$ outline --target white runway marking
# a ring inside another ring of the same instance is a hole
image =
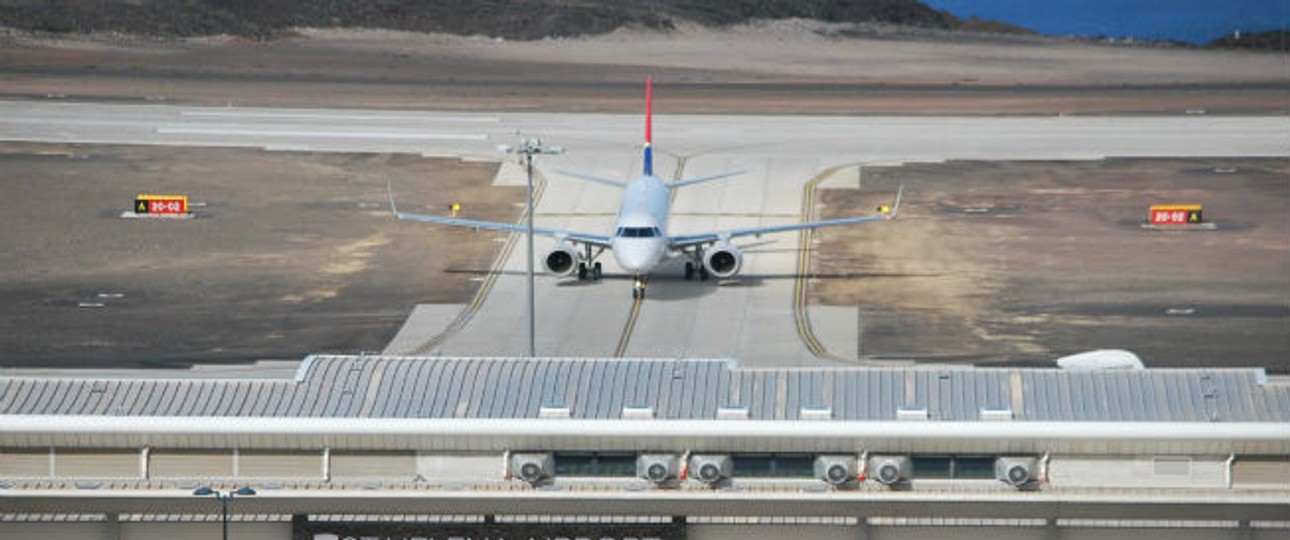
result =
[[[180,115],[186,117],[254,119],[254,118],[320,120],[341,120],[407,122],[411,121],[430,122],[469,122],[496,123],[502,120],[497,116],[452,116],[372,113],[362,114],[333,113],[324,111],[316,112],[291,112],[236,109],[226,110],[216,109],[181,110]]]
[[[207,127],[158,127],[156,133],[160,135],[210,135],[296,137],[317,138],[342,138],[404,140],[456,140],[483,141],[488,139],[487,134],[461,134],[427,133],[403,131],[387,131],[383,132],[365,131],[329,131],[314,129],[258,129]]]

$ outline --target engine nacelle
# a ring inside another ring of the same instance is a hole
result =
[[[572,274],[577,270],[579,263],[584,262],[581,253],[573,246],[567,243],[560,243],[552,247],[542,259],[545,270],[550,273],[557,276],[567,276]]]
[[[741,268],[742,262],[742,252],[738,247],[728,244],[719,244],[703,251],[703,262],[704,266],[710,274],[718,278],[729,278],[737,274]]]

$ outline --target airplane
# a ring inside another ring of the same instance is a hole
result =
[[[623,188],[623,194],[614,229],[610,235],[540,227],[533,227],[534,234],[552,237],[556,241],[542,260],[545,271],[562,278],[577,273],[578,280],[600,280],[603,266],[595,260],[608,249],[620,267],[633,275],[633,299],[644,298],[649,273],[666,261],[677,256],[687,257],[684,278],[706,280],[711,276],[721,279],[733,278],[741,270],[743,254],[740,248],[730,242],[733,238],[895,219],[904,187],[899,189],[893,205],[879,207],[879,214],[830,220],[679,235],[667,234],[672,189],[733,176],[739,172],[667,182],[654,175],[652,164],[652,78],[646,78],[645,134],[642,175],[629,182],[562,171],[567,176]],[[391,210],[396,218],[445,225],[514,232],[528,232],[527,225],[398,212],[391,189],[389,195]]]

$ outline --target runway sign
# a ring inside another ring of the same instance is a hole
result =
[[[1149,209],[1149,224],[1154,225],[1190,225],[1202,223],[1202,205],[1152,205]]]
[[[137,214],[162,215],[180,215],[188,213],[188,197],[181,195],[160,195],[140,194],[135,197],[133,211]]]

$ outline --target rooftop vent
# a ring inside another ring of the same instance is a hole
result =
[[[653,409],[649,407],[624,407],[622,410],[622,418],[628,420],[651,420],[655,418]]]
[[[981,409],[979,412],[979,420],[984,421],[1010,421],[1015,418],[1011,409]]]
[[[800,410],[799,417],[800,420],[831,420],[833,417],[831,408],[804,408]]]
[[[897,420],[904,421],[925,421],[929,419],[929,411],[925,408],[920,409],[897,409],[896,416]]]
[[[745,420],[749,419],[749,412],[747,408],[725,407],[717,409],[717,420]]]
[[[571,409],[567,407],[554,407],[544,406],[539,408],[539,419],[567,419],[571,418]]]

